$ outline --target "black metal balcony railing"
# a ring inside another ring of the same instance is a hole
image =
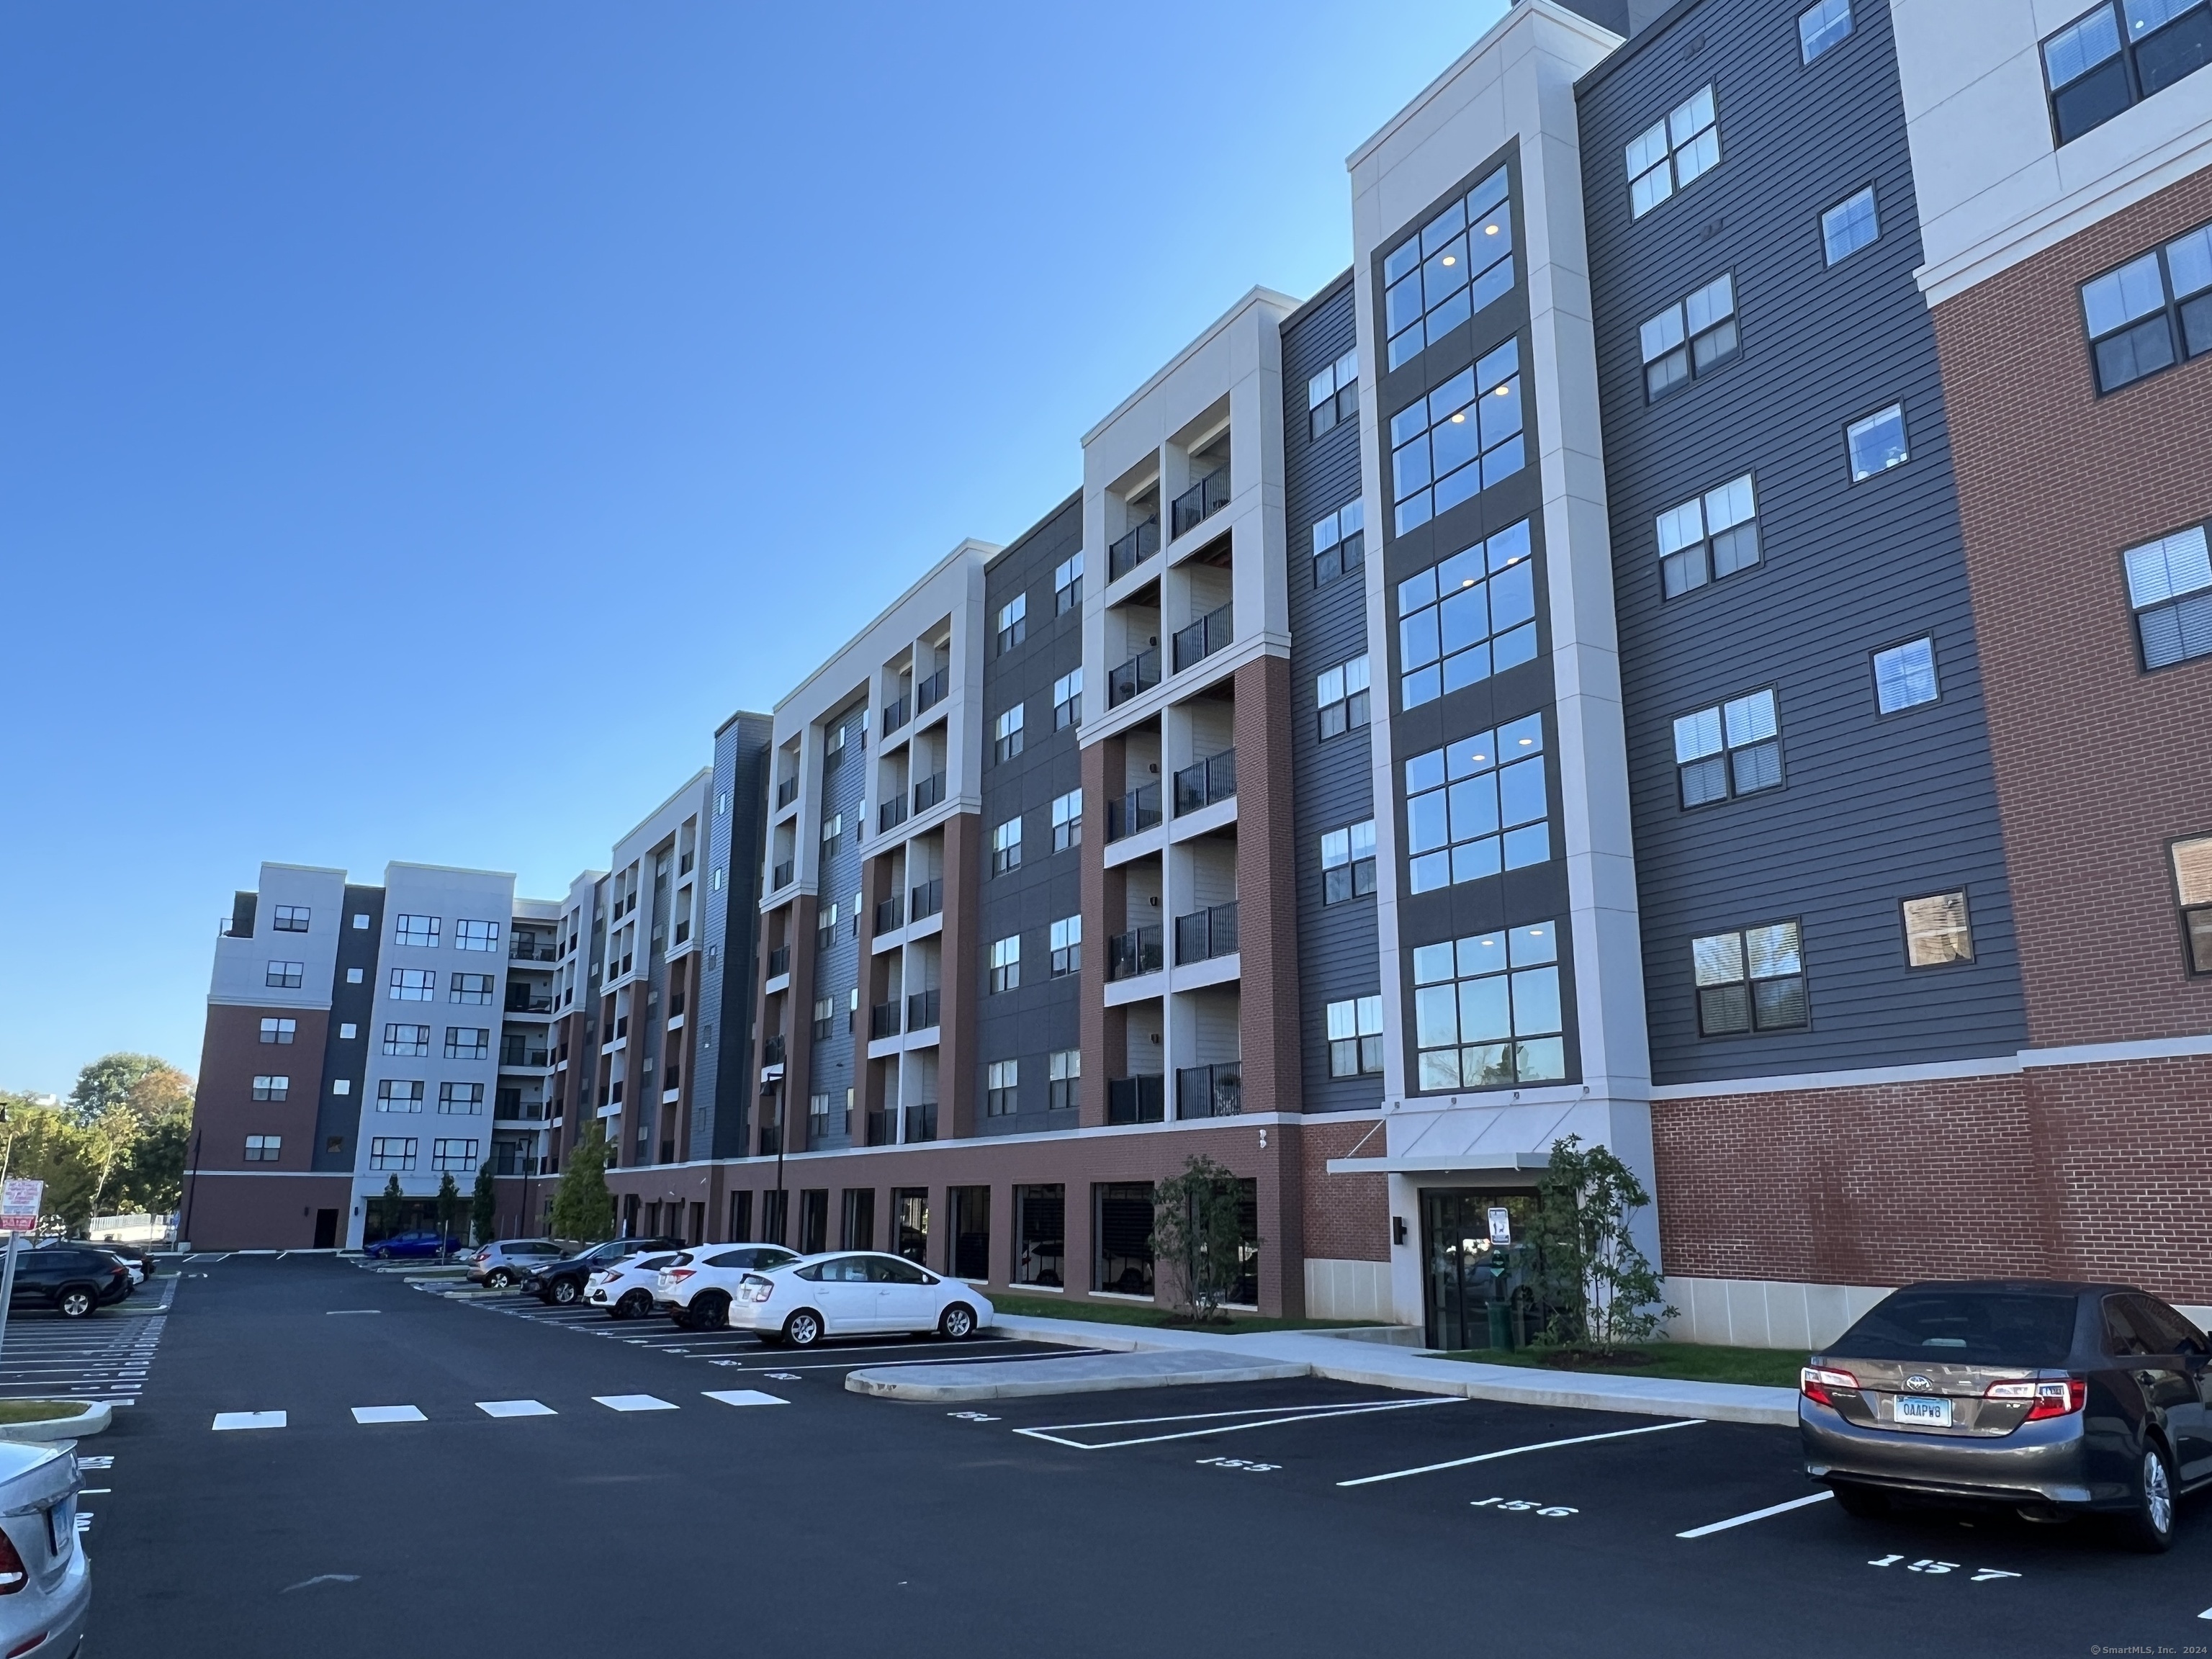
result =
[[[794,776],[781,780],[778,782],[776,791],[776,805],[779,810],[795,800],[799,788],[799,779]]]
[[[941,991],[936,988],[925,991],[909,994],[907,998],[907,1030],[911,1032],[933,1028],[939,1024]]]
[[[879,935],[893,931],[903,925],[903,899],[895,895],[878,902],[874,908],[872,934]]]
[[[1180,1119],[1232,1116],[1241,1114],[1241,1061],[1230,1061],[1204,1066],[1179,1068],[1176,1073],[1176,1103]]]
[[[503,1066],[543,1067],[550,1062],[548,1050],[543,1047],[533,1047],[518,1040],[508,1040],[502,1042],[501,1062]]]
[[[915,923],[939,914],[943,908],[944,885],[942,878],[934,878],[910,889],[910,918]]]
[[[900,1034],[900,1008],[898,1000],[895,1000],[871,1006],[870,1036],[872,1041],[896,1036]]]
[[[1160,680],[1160,654],[1155,647],[1141,652],[1115,668],[1109,672],[1108,688],[1109,707],[1115,707],[1158,684]]]
[[[947,775],[940,770],[924,779],[915,786],[913,791],[914,811],[920,814],[942,801],[945,796]]]
[[[511,988],[505,1004],[505,1012],[550,1013],[552,1010],[552,1000],[550,994],[532,996],[525,993],[520,994]]]
[[[906,694],[902,694],[883,709],[882,729],[886,736],[906,723],[910,714],[910,696]]]
[[[1117,981],[1158,970],[1162,967],[1163,928],[1157,925],[1135,929],[1111,937],[1109,941],[1109,978]]]
[[[893,1115],[887,1109],[873,1109],[866,1114],[865,1133],[865,1144],[869,1146],[878,1146],[891,1144]]]
[[[1160,1075],[1109,1079],[1107,1085],[1109,1123],[1117,1125],[1164,1121],[1164,1079]]]
[[[1180,964],[1195,963],[1235,953],[1239,950],[1237,903],[1234,901],[1185,915],[1176,918],[1176,961]]]
[[[891,799],[882,803],[878,808],[878,834],[886,833],[905,821],[908,815],[906,792],[902,789]]]
[[[1175,672],[1180,672],[1228,646],[1233,636],[1233,603],[1222,605],[1173,635],[1173,664]]]
[[[514,961],[551,963],[556,959],[556,953],[551,945],[537,944],[534,940],[518,939],[510,944],[509,958]]]
[[[625,1038],[628,1033],[629,1015],[621,1015],[617,1018],[611,1033],[611,1040],[620,1040]]]
[[[938,1135],[938,1106],[936,1103],[925,1103],[905,1109],[905,1140],[910,1143],[935,1141]]]
[[[1143,521],[1109,545],[1109,580],[1117,580],[1159,550],[1159,519],[1155,515]]]
[[[795,861],[787,860],[775,865],[772,873],[771,886],[773,890],[780,890],[792,884],[795,874]]]
[[[678,921],[674,929],[673,945],[680,946],[688,942],[690,935],[690,924],[688,919]]]
[[[1233,797],[1237,793],[1237,756],[1234,748],[1219,752],[1175,773],[1174,811],[1180,817]]]
[[[782,1065],[786,1055],[786,1038],[779,1032],[763,1042],[762,1061],[764,1066]]]
[[[767,956],[767,977],[773,978],[788,973],[791,968],[792,947],[787,945],[772,949]]]
[[[1226,505],[1230,496],[1230,472],[1226,465],[1213,470],[1175,499],[1172,505],[1173,536],[1180,537]]]
[[[914,694],[915,711],[917,715],[927,711],[948,696],[950,684],[949,669],[939,669],[927,678],[918,683]]]
[[[1161,791],[1158,784],[1152,784],[1107,803],[1107,841],[1110,843],[1157,824],[1161,821]]]

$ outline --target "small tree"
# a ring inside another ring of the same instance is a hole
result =
[[[555,1194],[552,1211],[552,1231],[556,1237],[580,1241],[598,1241],[613,1237],[616,1206],[605,1182],[606,1146],[602,1125],[595,1119],[567,1157]]]
[[[1604,1355],[1655,1335],[1663,1320],[1675,1316],[1678,1310],[1663,1303],[1661,1279],[1631,1235],[1633,1218],[1651,1200],[1633,1172],[1602,1144],[1583,1148],[1577,1135],[1555,1141],[1539,1193],[1540,1201],[1536,1231],[1537,1276],[1550,1309],[1546,1339],[1558,1344],[1583,1342]]]
[[[1151,1242],[1156,1260],[1168,1265],[1178,1285],[1182,1303],[1195,1322],[1214,1319],[1244,1275],[1246,1263],[1261,1241],[1243,1235],[1240,1183],[1230,1170],[1201,1154],[1189,1158],[1182,1174],[1156,1184],[1155,1223]]]
[[[495,1234],[497,1221],[495,1187],[491,1165],[486,1163],[479,1166],[472,1190],[471,1204],[471,1236],[474,1243],[480,1245],[489,1242]]]
[[[446,1256],[453,1224],[460,1208],[460,1195],[451,1172],[447,1170],[442,1174],[435,1200],[440,1231],[440,1254],[442,1261]]]
[[[385,1234],[388,1238],[401,1231],[400,1218],[404,1196],[398,1176],[395,1172],[388,1177],[387,1185],[380,1197]]]

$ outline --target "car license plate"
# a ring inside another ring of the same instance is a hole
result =
[[[45,1512],[48,1529],[51,1555],[57,1560],[66,1559],[75,1542],[76,1504],[76,1494],[72,1494]]]
[[[1952,1424],[1952,1401],[1947,1398],[1934,1398],[1899,1395],[1893,1400],[1893,1417],[1896,1421],[1920,1425],[1949,1427]]]

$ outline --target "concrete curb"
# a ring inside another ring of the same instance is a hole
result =
[[[37,1443],[73,1441],[104,1431],[112,1425],[112,1408],[107,1402],[89,1402],[86,1411],[75,1415],[0,1425],[0,1441]]]
[[[1047,1360],[980,1362],[971,1364],[934,1364],[864,1369],[848,1373],[848,1391],[903,1401],[941,1403],[1273,1380],[1308,1375],[1307,1365],[1224,1352],[1128,1352]]]

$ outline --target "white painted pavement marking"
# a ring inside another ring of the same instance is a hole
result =
[[[383,1310],[380,1309],[345,1309],[326,1310],[326,1316],[370,1316],[380,1315]]]
[[[413,1405],[351,1407],[351,1413],[357,1424],[366,1425],[428,1421],[424,1413]]]
[[[495,1419],[550,1416],[557,1414],[553,1409],[533,1399],[475,1402],[479,1410]]]
[[[1678,1533],[1676,1537],[1686,1540],[1696,1539],[1820,1503],[1833,1497],[1832,1491],[1824,1491],[1769,1506],[1757,1510]]]
[[[672,1410],[680,1409],[676,1405],[649,1395],[637,1394],[592,1397],[595,1401],[612,1410],[623,1413]]]
[[[282,1410],[217,1413],[215,1416],[211,1428],[218,1431],[259,1429],[277,1429],[288,1426],[287,1413]]]
[[[785,1399],[763,1391],[740,1389],[702,1391],[704,1397],[735,1407],[781,1405],[788,1403]]]
[[[1472,1465],[1526,1453],[1636,1436],[1695,1425],[1704,1419],[1680,1419],[1637,1428],[1533,1443],[1407,1469],[1337,1482],[1340,1487],[1358,1486]]]
[[[1438,1405],[1466,1403],[1463,1397],[1454,1395],[1380,1402],[1346,1402],[1324,1407],[1251,1408],[1236,1411],[1015,1429],[1013,1432],[1079,1449],[1108,1449],[1310,1421]],[[1200,1421],[1209,1421],[1212,1426],[1099,1443],[1089,1443],[1063,1438],[1058,1431],[1074,1431],[1082,1430]],[[1223,1423],[1219,1419],[1254,1416],[1255,1413],[1273,1413],[1247,1422]]]

